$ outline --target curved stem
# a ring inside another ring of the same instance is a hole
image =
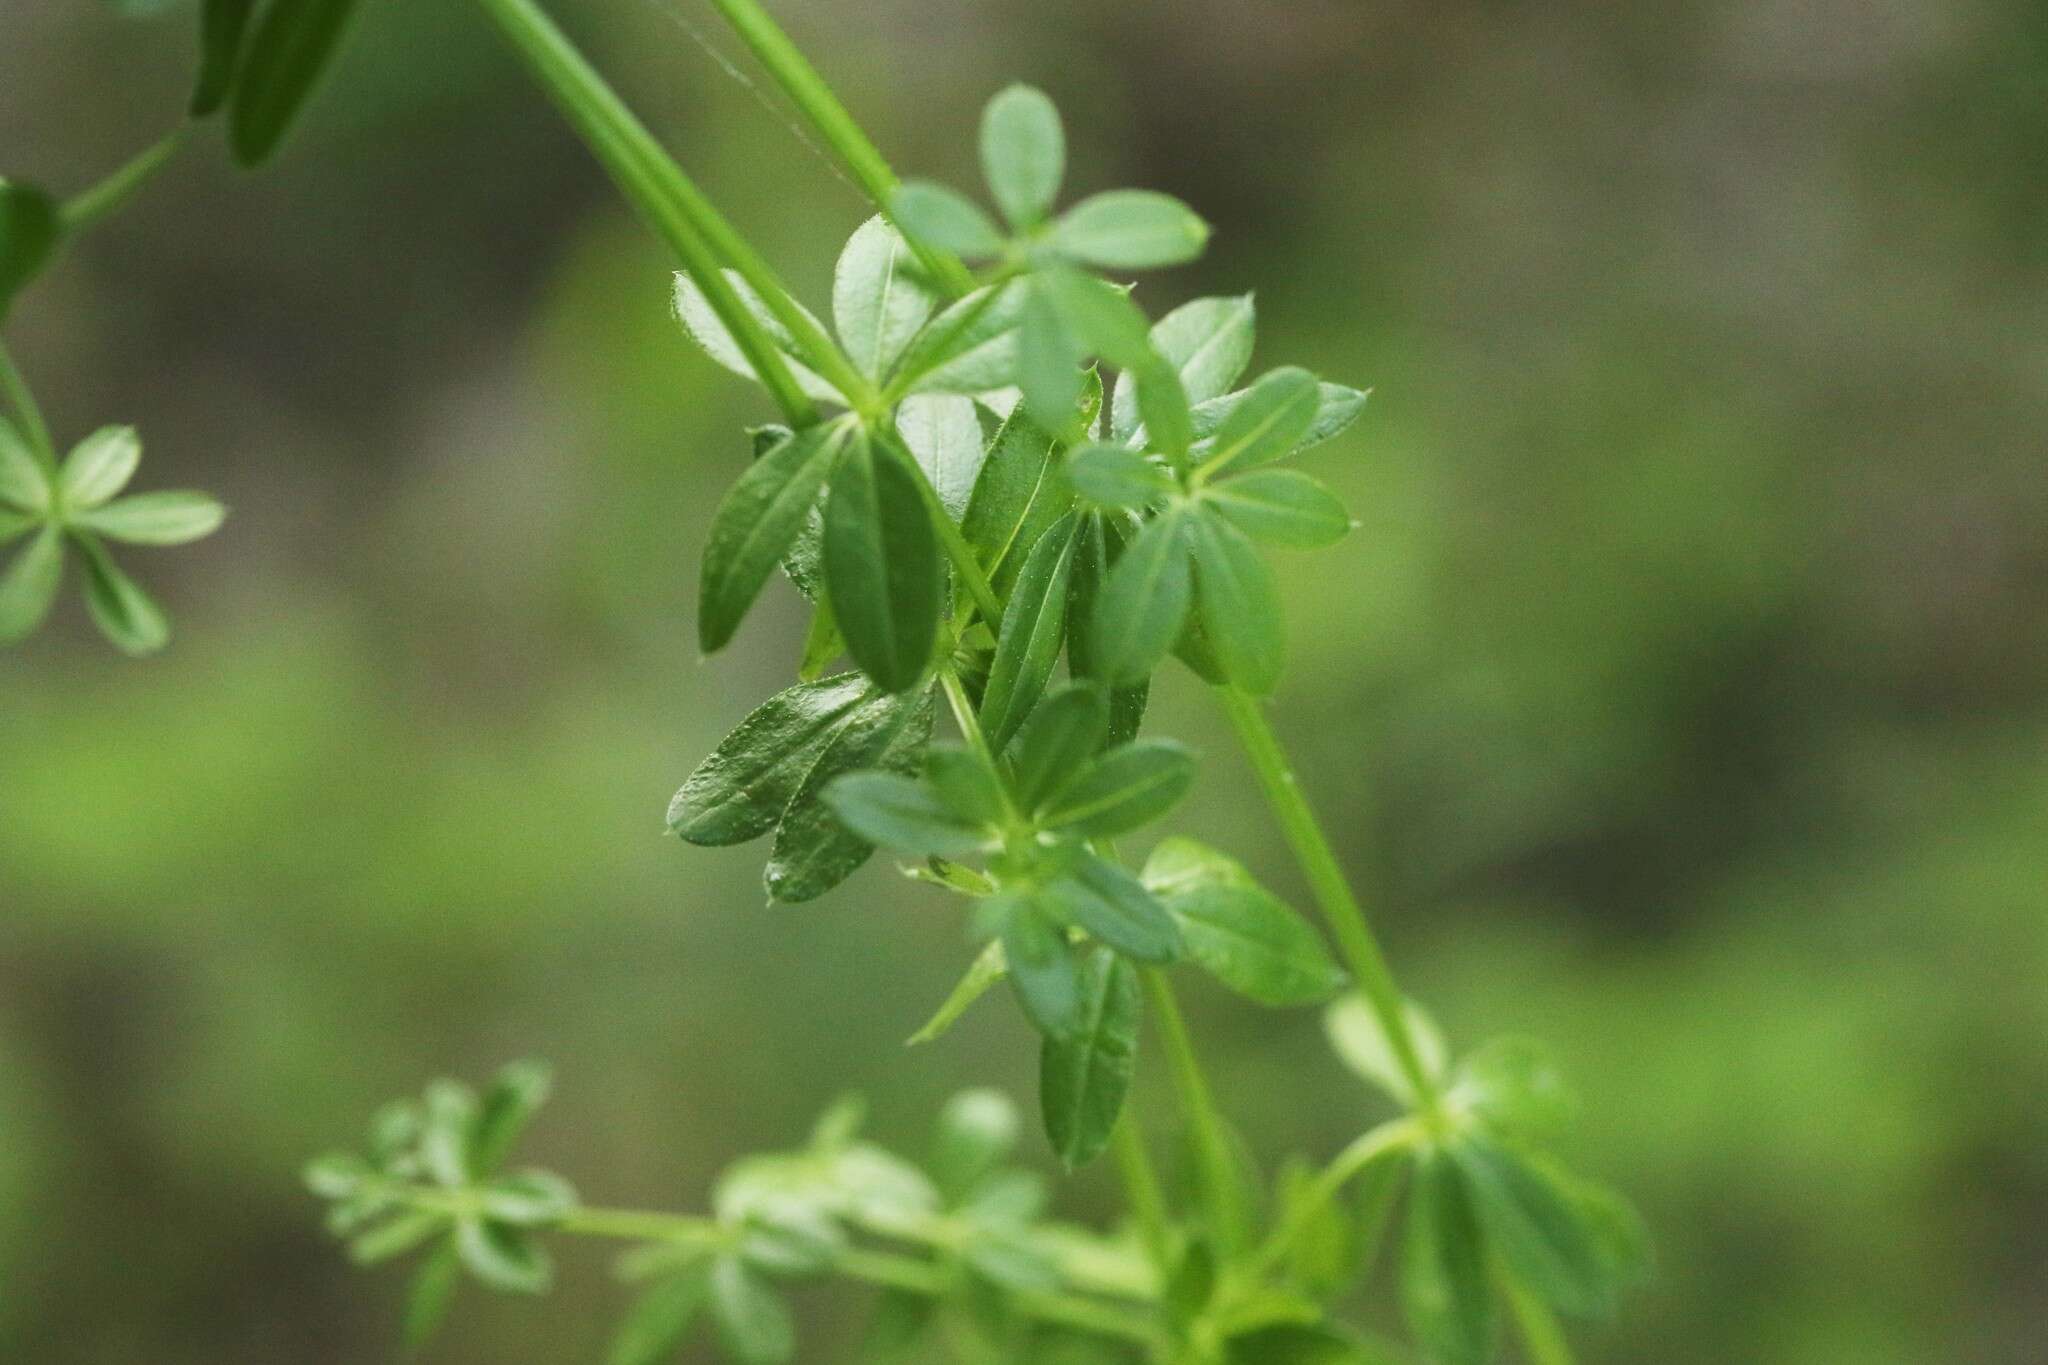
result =
[[[1416,1142],[1422,1135],[1421,1125],[1412,1119],[1402,1119],[1381,1125],[1358,1138],[1344,1148],[1317,1177],[1313,1186],[1291,1209],[1288,1219],[1273,1231],[1251,1262],[1256,1272],[1262,1273],[1278,1262],[1307,1227],[1315,1214],[1334,1200],[1348,1183],[1379,1161],[1390,1158]]]
[[[1297,858],[1359,990],[1387,1035],[1402,1070],[1424,1110],[1435,1109],[1438,1085],[1422,1064],[1402,997],[1383,952],[1316,815],[1301,790],[1299,782],[1259,703],[1241,688],[1226,685],[1215,690],[1252,765],[1281,829]]]
[[[1242,1199],[1229,1135],[1199,1060],[1192,1036],[1163,969],[1144,968],[1140,971],[1168,1057],[1173,1078],[1189,1122],[1202,1184],[1207,1194],[1219,1247],[1226,1250],[1234,1246],[1241,1231],[1243,1219]]]
[[[31,389],[4,342],[0,340],[0,392],[19,420],[32,452],[47,471],[54,473],[57,466],[57,456],[48,426]]]
[[[170,161],[183,144],[186,129],[180,128],[136,156],[95,185],[64,202],[58,211],[65,233],[75,233],[86,229],[120,208]]]

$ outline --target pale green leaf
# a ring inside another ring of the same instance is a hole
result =
[[[1142,269],[1181,264],[1199,257],[1210,235],[1210,226],[1178,199],[1149,190],[1120,190],[1097,194],[1082,201],[1062,215],[1052,229],[1051,242],[1056,249],[1081,262],[1108,269]]]
[[[129,496],[71,518],[74,524],[115,541],[148,546],[172,546],[186,544],[214,533],[223,523],[227,514],[225,507],[209,494],[189,491],[160,491]]]
[[[979,144],[983,172],[991,194],[1008,221],[1017,228],[1032,226],[1042,219],[1057,197],[1065,169],[1065,138],[1059,115],[1051,100],[1041,91],[1026,85],[1011,85],[991,99],[982,113]]]
[[[99,507],[114,497],[132,478],[140,462],[142,447],[138,433],[131,426],[109,426],[92,433],[74,447],[61,466],[59,484],[66,511],[75,512]]]
[[[836,264],[833,293],[833,315],[837,334],[849,360],[866,377],[878,380],[887,374],[937,306],[935,296],[914,273],[915,257],[898,232],[879,215],[868,219],[850,238]]]

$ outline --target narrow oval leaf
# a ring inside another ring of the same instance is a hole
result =
[[[226,519],[227,509],[211,495],[192,491],[160,491],[127,497],[72,518],[75,524],[115,541],[148,546],[172,546],[190,543],[216,532]]]
[[[614,1335],[607,1358],[608,1365],[664,1365],[680,1348],[710,1292],[705,1275],[685,1272],[660,1280],[632,1304]]]
[[[1020,83],[998,93],[984,108],[980,128],[979,148],[984,176],[991,194],[1007,220],[1017,228],[1029,227],[1041,221],[1057,197],[1064,174],[1066,150],[1062,123],[1053,102],[1040,90]]]
[[[40,515],[48,509],[51,498],[50,480],[27,441],[12,423],[0,415],[0,506],[12,507],[26,513]]]
[[[1305,920],[1271,894],[1255,887],[1210,885],[1163,898],[1179,929],[1189,957],[1229,988],[1272,1008],[1305,1005],[1327,1000],[1346,979],[1322,940]]]
[[[401,1327],[402,1345],[407,1352],[417,1356],[433,1340],[445,1318],[460,1278],[461,1260],[452,1235],[420,1264],[408,1289]]]
[[[879,214],[863,223],[849,239],[836,264],[832,304],[835,327],[848,359],[869,379],[879,379],[886,375],[936,307],[936,298],[913,273],[915,258],[902,236]]]
[[[840,631],[855,662],[885,690],[896,692],[911,688],[924,674],[934,653],[945,588],[941,551],[917,483],[920,476],[890,446],[859,438],[839,461],[826,508],[824,542],[827,590]]]
[[[0,316],[4,314],[13,297],[38,275],[51,258],[63,232],[57,202],[36,186],[0,178]]]
[[[1056,1155],[1069,1170],[1090,1163],[1105,1149],[1124,1106],[1134,1071],[1142,1003],[1136,969],[1107,949],[1091,952],[1083,971],[1081,1022],[1069,1038],[1045,1040],[1041,1047],[1040,1093],[1043,1122]]]
[[[1046,301],[1075,338],[1088,355],[1096,355],[1120,367],[1138,369],[1158,363],[1150,347],[1149,322],[1123,289],[1069,267],[1054,265],[1035,273],[1030,280],[1034,295]]]
[[[1073,498],[1058,458],[1059,441],[1029,416],[1021,404],[1003,422],[990,445],[961,524],[962,533],[1001,592],[1004,570],[1014,580],[1025,553],[1036,543],[1038,533],[1065,514]]]
[[[1171,311],[1150,328],[1152,347],[1176,372],[1188,403],[1199,404],[1225,394],[1250,361],[1255,337],[1255,308],[1252,294],[1239,296],[1198,298]],[[1135,377],[1128,372],[1119,376],[1112,406],[1112,435],[1127,442],[1139,436],[1141,419]]]
[[[932,747],[926,756],[925,779],[955,818],[966,822],[986,826],[1001,823],[1008,814],[1007,800],[1001,782],[980,755],[962,746],[949,744]]]
[[[127,654],[140,658],[165,648],[170,638],[170,624],[160,607],[111,560],[97,542],[84,534],[73,537],[83,552],[87,569],[86,598],[90,615],[110,642]]]
[[[1031,414],[1050,430],[1065,432],[1073,426],[1076,406],[1084,386],[1082,367],[1090,354],[1080,338],[1068,325],[1049,290],[1034,280],[1022,315],[1018,337],[1015,381]]]
[[[985,823],[952,810],[932,783],[891,773],[867,772],[841,776],[825,787],[825,800],[842,824],[866,841],[918,856],[958,857],[978,852],[991,844],[993,835]]]
[[[239,80],[235,82],[229,116],[230,143],[237,162],[250,168],[264,162],[276,151],[338,51],[357,6],[356,0],[273,0],[250,37]]]
[[[708,654],[728,644],[759,592],[797,538],[830,471],[858,430],[849,420],[843,419],[799,430],[753,462],[727,492],[714,513],[703,557],[699,597],[699,641]]]
[[[721,1342],[730,1354],[746,1365],[779,1365],[795,1357],[795,1323],[787,1305],[762,1276],[735,1256],[720,1256],[712,1266],[709,1279],[711,1312]]]
[[[1499,1332],[1498,1313],[1487,1274],[1486,1249],[1469,1190],[1457,1166],[1442,1153],[1423,1153],[1417,1157],[1401,1262],[1401,1301],[1410,1330],[1432,1358],[1446,1365],[1486,1365],[1496,1351]]]
[[[1178,508],[1170,508],[1147,523],[1114,564],[1097,597],[1091,628],[1093,658],[1105,678],[1118,683],[1135,683],[1147,677],[1171,649],[1187,617],[1192,589],[1186,542],[1186,515]]]
[[[1182,202],[1158,191],[1120,190],[1097,194],[1081,201],[1060,218],[1050,235],[1053,246],[1068,256],[1091,265],[1112,269],[1144,269],[1185,263],[1199,257],[1210,235],[1210,226]]]
[[[188,111],[195,118],[206,118],[219,110],[228,98],[249,21],[256,8],[256,0],[206,0],[201,15],[201,63]]]
[[[1202,496],[1254,541],[1290,548],[1310,549],[1326,547],[1343,538],[1351,528],[1351,518],[1342,503],[1321,483],[1303,472],[1287,469],[1262,469],[1210,485]]]
[[[552,1070],[544,1063],[527,1059],[506,1065],[493,1079],[484,1096],[471,1140],[470,1170],[477,1177],[491,1176],[501,1167],[526,1126],[551,1090]]]
[[[923,394],[910,396],[899,405],[895,418],[897,431],[938,494],[949,516],[956,522],[964,516],[986,455],[982,426],[974,400],[961,395]]]
[[[1174,479],[1162,465],[1127,447],[1093,443],[1076,448],[1067,455],[1067,478],[1080,496],[1098,505],[1115,508],[1145,508],[1163,499],[1178,487]]]
[[[1180,958],[1181,939],[1174,920],[1135,876],[1113,862],[1091,854],[1083,857],[1071,872],[1045,890],[1045,902],[1062,920],[1083,929],[1116,952],[1140,962],[1164,965]]]
[[[930,691],[920,694],[878,694],[860,705],[822,750],[780,818],[764,879],[771,898],[786,903],[800,903],[819,897],[856,871],[873,852],[873,845],[842,826],[822,797],[826,786],[840,774],[871,769],[910,775],[919,772],[932,731],[936,707]]]
[[[749,715],[685,781],[667,811],[669,828],[691,844],[720,846],[746,842],[773,828],[815,762],[857,706],[874,696],[866,680],[859,674],[848,673],[778,692]]]
[[[1137,740],[1101,755],[1038,811],[1045,828],[1074,832],[1090,838],[1110,837],[1133,830],[1164,815],[1186,795],[1194,780],[1195,763],[1192,754],[1180,743],[1165,739]]]
[[[1316,411],[1308,429],[1287,454],[1298,454],[1339,434],[1350,426],[1363,411],[1369,396],[1368,392],[1325,382],[1319,385]],[[1251,390],[1245,389],[1195,404],[1190,414],[1195,441],[1193,452],[1197,457],[1204,457],[1214,450],[1222,426],[1250,395]]]
[[[1457,1102],[1479,1117],[1496,1133],[1524,1140],[1542,1141],[1554,1138],[1567,1128],[1577,1113],[1578,1102],[1549,1048],[1536,1039],[1510,1036],[1492,1039],[1464,1057],[1456,1069],[1452,1091]]]
[[[60,470],[59,485],[67,510],[81,511],[97,508],[111,499],[132,479],[141,459],[142,448],[139,436],[132,426],[109,426],[95,432],[77,444],[66,458]]]
[[[1009,594],[979,714],[992,751],[1001,753],[1039,701],[1056,664],[1063,639],[1069,576],[1071,572],[1076,522],[1071,515],[1045,533],[1033,547]]]
[[[1339,1000],[1324,1013],[1325,1032],[1336,1054],[1347,1067],[1401,1103],[1413,1107],[1417,1098],[1392,1044],[1372,1007],[1355,993]],[[1449,1052],[1439,1031],[1422,1007],[1409,1000],[1403,1007],[1408,1033],[1418,1053],[1419,1065],[1434,1079],[1442,1080]]]
[[[980,289],[945,308],[925,325],[906,350],[891,381],[892,389],[904,392],[982,393],[1012,384],[1017,364],[1017,335],[1029,290],[1025,280],[1015,280]]]
[[[1012,905],[1001,935],[1009,980],[1029,1021],[1045,1036],[1055,1038],[1071,1037],[1081,1025],[1084,992],[1080,972],[1062,926],[1029,902]]]
[[[1320,388],[1314,376],[1299,367],[1285,367],[1268,372],[1233,406],[1217,431],[1213,449],[1205,456],[1204,467],[1213,471],[1250,467],[1276,460],[1292,452],[1307,436],[1320,408]]]
[[[1076,545],[1068,606],[1067,652],[1070,670],[1076,678],[1102,680],[1105,672],[1094,651],[1092,623],[1096,605],[1111,562],[1113,548],[1120,551],[1126,519],[1113,514],[1091,513],[1083,518]],[[1149,696],[1149,679],[1110,688],[1110,725],[1106,740],[1107,745],[1124,744],[1137,737]]]
[[[905,234],[933,247],[971,259],[992,257],[1004,248],[1004,236],[994,221],[979,207],[949,188],[927,181],[910,181],[899,186],[889,201],[890,215]]]
[[[524,1231],[494,1220],[467,1217],[456,1225],[456,1246],[463,1263],[477,1279],[492,1288],[511,1293],[544,1294],[552,1280],[552,1264],[546,1252]]]
[[[716,363],[745,378],[759,380],[753,364],[696,281],[681,271],[675,275],[673,310],[689,335]],[[739,272],[728,269],[723,275],[739,301],[780,352],[797,386],[812,399],[845,407],[848,401],[837,389],[797,358],[798,345],[787,327]]]
[[[1611,1305],[1612,1291],[1601,1249],[1572,1196],[1544,1168],[1482,1134],[1469,1134],[1448,1149],[1472,1193],[1475,1209],[1490,1243],[1522,1284],[1562,1312],[1579,1315],[1599,1314]]]
[[[1048,695],[1034,710],[1018,733],[1013,751],[1013,788],[1025,809],[1036,811],[1055,798],[1080,775],[1102,743],[1109,723],[1108,704],[1100,688],[1085,682],[1072,683]]]
[[[1268,695],[1278,683],[1285,661],[1284,613],[1268,567],[1245,535],[1209,508],[1199,508],[1190,519],[1189,536],[1194,566],[1194,587],[1204,634],[1225,677],[1256,695]]]

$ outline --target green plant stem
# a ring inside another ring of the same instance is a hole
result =
[[[1423,1110],[1435,1111],[1438,1087],[1421,1061],[1400,992],[1379,942],[1259,702],[1239,687],[1225,686],[1215,689],[1286,838],[1335,937],[1358,990],[1377,1017]]]
[[[739,297],[722,271],[726,261],[746,273],[726,238],[736,238],[703,195],[549,17],[531,0],[477,0],[630,202],[678,256],[791,424],[802,428],[817,421],[817,409],[795,381],[777,343]],[[772,307],[781,291],[774,285],[761,293]],[[756,259],[742,244],[744,257]]]
[[[1564,1332],[1551,1310],[1531,1293],[1510,1279],[1505,1284],[1517,1329],[1530,1365],[1574,1365],[1574,1356]]]
[[[1380,1125],[1351,1142],[1318,1174],[1314,1184],[1292,1207],[1288,1218],[1272,1232],[1251,1261],[1254,1273],[1263,1274],[1281,1260],[1310,1223],[1315,1214],[1336,1199],[1345,1186],[1378,1161],[1388,1159],[1418,1141],[1423,1135],[1422,1125],[1410,1117]]]
[[[1168,1252],[1167,1213],[1162,1184],[1146,1144],[1135,1109],[1128,1102],[1112,1133],[1112,1148],[1121,1179],[1149,1255],[1162,1276],[1166,1273]]]
[[[874,203],[886,214],[899,180],[888,162],[805,56],[755,0],[711,0],[714,5],[841,160]],[[973,288],[973,277],[955,256],[926,246],[904,234],[930,274],[957,298]]]
[[[975,710],[956,669],[948,663],[939,667],[938,676],[956,723],[970,747],[994,770],[995,756],[982,728]]]
[[[1188,1120],[1202,1184],[1208,1196],[1219,1245],[1227,1250],[1234,1244],[1242,1224],[1242,1201],[1229,1136],[1200,1063],[1193,1039],[1164,970],[1142,967],[1141,973],[1158,1030],[1167,1052],[1175,1087]]]
[[[0,390],[19,421],[33,453],[47,472],[55,473],[57,465],[57,456],[48,425],[30,387],[4,342],[0,340]]]
[[[60,222],[67,235],[83,231],[120,208],[172,159],[184,142],[185,130],[180,128],[145,150],[93,186],[64,202],[59,209]]]

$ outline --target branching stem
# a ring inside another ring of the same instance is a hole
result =
[[[64,202],[59,210],[60,220],[67,235],[83,231],[119,209],[171,160],[184,143],[185,129],[179,128],[117,169],[95,185]]]
[[[0,340],[0,392],[19,421],[33,453],[47,471],[54,472],[57,465],[56,453],[48,425],[30,387],[4,342]]]

